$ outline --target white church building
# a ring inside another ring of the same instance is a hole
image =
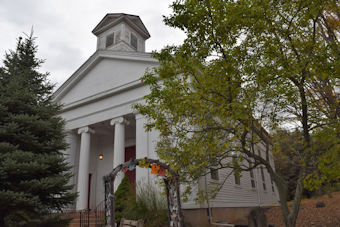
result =
[[[139,80],[148,68],[158,67],[158,62],[145,52],[145,41],[151,36],[138,16],[119,13],[107,14],[91,32],[97,37],[97,50],[83,65],[60,86],[54,94],[54,101],[63,105],[61,115],[66,121],[67,140],[70,145],[65,153],[70,164],[74,175],[72,181],[79,196],[73,208],[77,210],[94,208],[104,200],[104,191],[103,176],[107,175],[114,167],[134,157],[139,158],[147,157],[157,160],[157,156],[154,150],[158,135],[157,132],[148,132],[144,131],[145,118],[136,112],[132,107],[136,103],[141,102],[150,89]],[[209,206],[212,207],[214,219],[222,219],[231,216],[239,216],[253,207],[260,206],[272,206],[278,203],[277,191],[265,169],[259,168],[249,173],[244,173],[241,178],[231,177],[225,182],[221,190],[214,199],[209,202]],[[200,224],[194,224],[194,226],[203,226],[201,219],[207,221],[207,204],[196,204],[193,200],[183,204],[184,216]],[[146,169],[138,167],[127,174],[131,182],[141,182],[151,181],[154,176]],[[228,174],[228,170],[222,170],[212,176],[207,176],[196,188],[204,190],[204,181],[213,184],[223,183],[224,177]],[[257,149],[264,154],[266,144],[258,144]],[[117,181],[122,179],[122,173]],[[273,163],[273,158],[271,154],[270,159]]]

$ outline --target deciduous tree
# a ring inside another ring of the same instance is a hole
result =
[[[142,80],[150,87],[150,94],[146,96],[146,102],[135,107],[149,119],[148,129],[154,128],[160,131],[160,141],[157,148],[159,156],[180,172],[184,181],[196,180],[208,173],[211,168],[233,168],[236,173],[260,166],[266,167],[278,189],[285,226],[295,226],[303,188],[315,189],[321,184],[331,179],[339,179],[339,138],[340,133],[339,112],[339,90],[336,89],[340,74],[339,19],[340,6],[337,0],[260,0],[177,0],[172,4],[173,14],[163,19],[168,26],[183,30],[187,36],[182,45],[166,47],[153,56],[159,60],[160,66],[146,73]],[[253,151],[252,146],[263,139],[270,146],[270,139],[264,128],[271,132],[279,126],[291,130],[298,130],[302,132],[299,143],[301,147],[294,151],[297,155],[300,168],[297,176],[293,206],[290,210],[287,204],[288,182],[274,170],[268,156],[262,157]]]

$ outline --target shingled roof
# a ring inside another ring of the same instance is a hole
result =
[[[124,21],[140,33],[140,35],[146,39],[150,38],[150,35],[148,31],[139,16],[121,13],[109,13],[111,14],[107,14],[93,30],[92,33],[97,36],[98,35],[104,31],[116,25],[122,21]]]

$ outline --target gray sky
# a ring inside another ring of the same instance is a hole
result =
[[[168,7],[173,0],[61,0],[0,0],[0,46],[1,66],[5,51],[11,49],[15,49],[16,39],[24,33],[29,34],[32,26],[34,29],[34,34],[37,38],[36,43],[38,46],[38,57],[46,60],[41,69],[42,73],[47,71],[51,74],[49,79],[59,87],[72,73],[94,53],[96,46],[96,38],[91,32],[92,30],[107,13],[125,13],[139,15],[152,36],[146,43],[146,51],[159,50],[166,45],[171,44],[178,44],[182,42],[184,38],[183,32],[165,26],[162,20],[162,15],[168,15],[172,12]]]

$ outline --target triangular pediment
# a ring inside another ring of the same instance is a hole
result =
[[[150,54],[142,53],[137,53],[110,51],[98,51],[88,59],[65,83],[60,86],[58,90],[54,94],[54,101],[63,104],[64,108],[68,108],[72,106],[85,104],[90,101],[92,102],[96,100],[123,90],[130,89],[136,86],[141,86],[140,78],[143,76],[147,68],[157,67],[158,61],[150,57]]]

